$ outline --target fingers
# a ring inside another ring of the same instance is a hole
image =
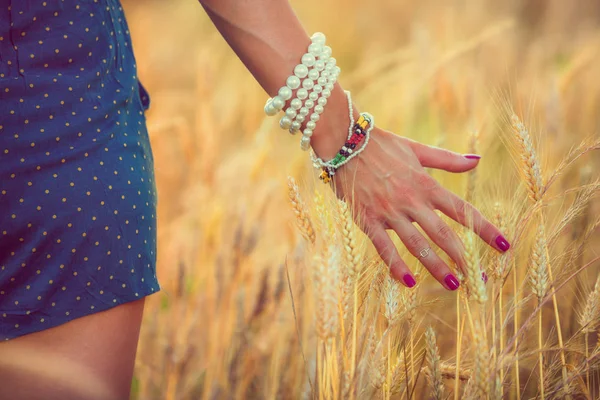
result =
[[[466,260],[464,256],[465,250],[463,243],[453,229],[445,222],[432,210],[426,209],[419,213],[415,213],[413,217],[420,226],[431,239],[453,260],[461,271],[466,274],[467,268]]]
[[[401,282],[410,288],[415,286],[416,281],[409,268],[400,257],[398,252],[393,242],[383,227],[379,226],[370,230],[368,234],[376,249],[383,261],[389,266],[392,277]]]
[[[476,167],[481,157],[477,155],[469,154],[464,155],[440,148],[426,145],[413,141],[409,141],[412,149],[423,167],[439,169],[451,172],[463,172],[468,171]]]
[[[428,242],[415,226],[410,223],[407,219],[403,219],[390,224],[412,255],[416,257],[432,275],[437,280],[448,290],[456,290],[459,286],[458,280],[447,265],[430,247]]]
[[[490,222],[472,205],[451,192],[444,190],[442,195],[433,201],[434,206],[448,216],[466,227],[471,228],[488,244],[501,252],[505,252],[510,248],[510,244],[503,235],[501,231]]]

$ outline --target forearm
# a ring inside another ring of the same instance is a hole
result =
[[[218,30],[258,82],[270,96],[275,96],[307,49],[311,41],[287,0],[199,0]],[[324,158],[332,158],[343,143],[347,133],[348,117],[348,106],[341,86],[336,84],[321,119],[314,132],[311,143],[318,155]]]

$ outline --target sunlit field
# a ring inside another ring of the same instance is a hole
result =
[[[484,156],[476,170],[465,175],[430,171],[445,186],[469,200],[502,229],[514,247],[501,257],[466,229],[452,222],[465,244],[470,267],[457,294],[445,291],[393,235],[404,258],[419,276],[417,289],[408,290],[394,281],[346,207],[317,177],[307,154],[299,150],[299,138],[281,132],[275,118],[266,118],[263,111],[266,94],[242,65],[194,0],[145,1],[125,0],[140,76],[153,101],[147,115],[158,183],[159,275],[163,291],[147,298],[132,394],[132,399],[535,399],[548,398],[597,399],[600,395],[600,284],[597,280],[600,263],[600,179],[600,4],[596,1],[519,1],[297,0],[292,3],[308,32],[324,31],[342,70],[339,80],[352,94],[360,109],[374,114],[379,126],[424,143]],[[491,279],[485,286],[478,276],[481,267]]]

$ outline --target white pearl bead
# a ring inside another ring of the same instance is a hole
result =
[[[322,98],[326,98],[330,97],[331,93],[331,89],[325,88],[322,92]]]
[[[265,103],[264,110],[265,114],[269,116],[273,116],[277,114],[279,110],[273,106],[271,99],[269,99],[266,104]]]
[[[313,134],[313,130],[307,129],[306,128],[303,132],[303,136],[307,137],[311,137]]]
[[[312,92],[309,95],[309,99],[315,101],[317,101],[319,97],[318,93]]]
[[[322,97],[321,96],[318,100],[318,105],[322,106],[323,108],[327,103],[328,101],[326,97]],[[325,90],[323,93],[323,96],[324,96]]]
[[[327,76],[331,76],[329,75],[333,74],[335,67],[334,65],[326,65],[324,73],[325,71],[327,74]]]
[[[319,121],[320,117],[320,115],[316,113],[313,113],[310,118],[312,122],[313,121],[315,122]]]
[[[297,110],[301,108],[302,106],[302,101],[299,99],[295,98],[291,101],[290,106],[295,110]]]
[[[311,120],[312,121],[308,121],[306,125],[306,129],[307,128],[311,130],[314,130],[316,128],[316,124],[315,122]]]
[[[325,62],[322,60],[317,60],[315,64],[315,68],[319,71],[321,71],[325,69]]]
[[[311,39],[313,43],[317,43],[323,45],[325,44],[326,40],[326,36],[321,32],[315,32],[311,37]]]
[[[309,108],[305,107],[303,107],[299,110],[298,115],[304,118],[305,117],[310,113]]]
[[[318,78],[317,82],[320,86],[324,86],[328,83],[328,79],[325,77],[322,76]]]
[[[318,79],[320,75],[319,71],[315,69],[311,69],[308,74],[308,78],[314,81]]]
[[[291,134],[296,132],[300,129],[301,125],[301,123],[297,121],[293,121],[289,129]]]
[[[322,47],[321,58],[327,58],[331,57],[332,53],[332,50],[330,46],[324,46]]]
[[[334,84],[335,83],[331,83],[331,82],[327,84],[325,88],[325,89],[330,91],[333,90]]]
[[[298,112],[294,109],[290,107],[285,112],[286,116],[290,119],[294,119],[296,117],[297,113]]]
[[[320,105],[316,105],[314,109],[315,112],[319,114],[322,114],[324,110],[324,107]]]
[[[280,127],[283,129],[289,129],[292,123],[292,120],[286,116],[285,116],[281,118],[280,123]]]
[[[308,96],[308,91],[304,88],[300,88],[297,92],[296,94],[297,98],[301,99],[302,100],[306,99]]]
[[[303,55],[301,59],[302,64],[303,64],[308,67],[312,67],[315,64],[316,60],[316,56],[310,53],[307,53]]]
[[[335,67],[336,65],[337,59],[333,57],[332,58],[331,56],[327,62],[327,66],[330,66]]]
[[[289,100],[292,96],[292,89],[286,86],[284,86],[280,88],[278,94],[277,98],[278,97],[285,101]]]
[[[315,85],[313,88],[313,92],[318,94],[322,92],[323,88],[319,85]]]
[[[307,66],[302,64],[299,64],[295,67],[294,72],[295,76],[296,76],[299,78],[305,78],[308,74],[308,68]]]
[[[308,47],[308,52],[315,56],[315,57],[320,55],[321,54],[323,50],[323,46],[321,44],[317,43],[311,43]]]
[[[310,149],[310,137],[304,136],[301,140],[301,149],[304,151],[306,151]]]
[[[304,106],[305,107],[308,109],[311,109],[314,105],[314,101],[309,99],[305,101]]]
[[[272,101],[272,105],[278,110],[280,110],[284,107],[285,103],[284,99],[283,98],[279,96],[275,96]]]
[[[300,87],[301,81],[297,76],[293,75],[292,75],[288,77],[286,83],[287,87],[294,90]]]
[[[296,116],[295,121],[297,121],[301,124],[304,121],[305,117],[304,115],[303,117],[300,113]]]
[[[337,65],[334,69],[334,70],[337,76],[338,75],[339,75],[341,71],[341,68],[338,66]]]
[[[312,89],[314,87],[314,83],[313,81],[309,79],[304,79],[302,83],[303,88],[307,89],[308,90]]]

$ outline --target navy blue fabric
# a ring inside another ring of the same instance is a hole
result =
[[[118,0],[0,0],[0,340],[6,340],[59,325],[74,319],[141,298],[160,290],[156,275],[156,214],[157,196],[154,175],[154,161],[147,131],[144,112],[149,106],[150,99],[138,80],[130,36],[122,7]]]

